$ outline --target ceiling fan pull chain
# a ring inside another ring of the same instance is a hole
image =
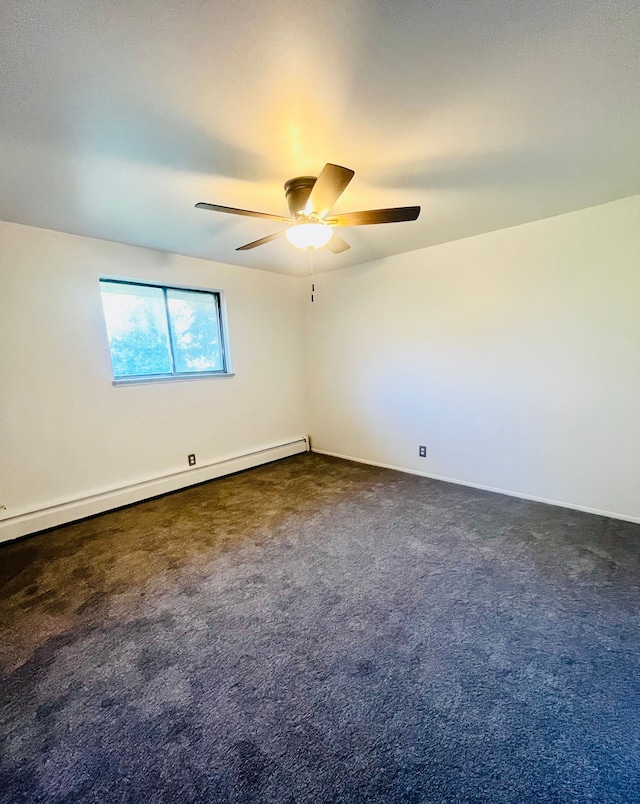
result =
[[[310,274],[311,279],[313,280],[314,272],[314,248],[308,248],[307,250],[309,254]],[[312,280],[311,289],[311,301],[313,304],[314,300],[315,284]]]

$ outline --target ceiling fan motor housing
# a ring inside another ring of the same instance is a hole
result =
[[[287,180],[284,185],[285,194],[290,212],[292,217],[297,218],[304,216],[304,211],[312,189],[316,181],[316,177],[310,176],[301,176]]]

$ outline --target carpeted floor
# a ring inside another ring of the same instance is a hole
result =
[[[640,526],[310,454],[300,456],[0,547],[1,685],[0,801],[7,802],[199,802],[224,803],[529,802],[640,802]]]

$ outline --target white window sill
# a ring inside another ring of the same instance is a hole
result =
[[[137,376],[129,378],[124,378],[114,379],[112,383],[115,386],[121,386],[139,384],[181,382],[191,380],[198,380],[235,377],[235,373],[231,372],[214,372],[210,373],[200,372],[198,373],[190,374],[151,376],[141,377],[143,376]]]

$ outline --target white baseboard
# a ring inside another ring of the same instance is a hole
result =
[[[120,487],[101,490],[69,500],[59,501],[38,509],[24,511],[12,516],[3,518],[0,522],[0,542],[4,542],[143,500],[244,470],[307,451],[309,442],[305,436],[292,441],[225,458],[217,461],[157,477],[147,478]]]
[[[526,494],[469,482],[410,469],[354,457],[334,452],[313,448],[312,452],[355,462],[380,467],[427,478],[486,491],[502,494],[508,496],[555,506],[625,521],[640,524],[640,516],[632,516],[604,510],[574,504]]]

